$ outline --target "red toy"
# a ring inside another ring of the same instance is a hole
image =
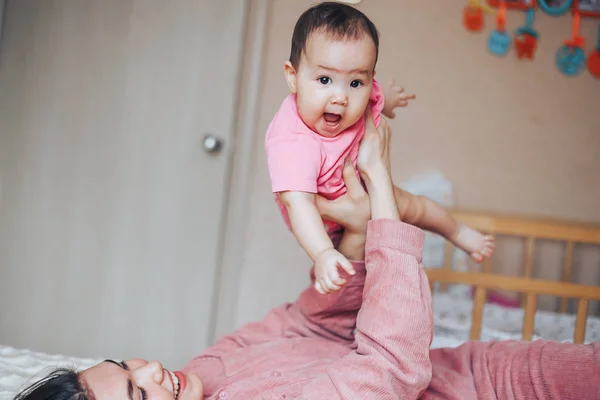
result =
[[[527,18],[526,25],[516,30],[515,37],[515,44],[517,56],[520,59],[527,58],[533,61],[537,45],[537,40],[539,36],[538,32],[533,29],[533,23],[535,11],[531,8],[527,12]]]
[[[587,67],[589,72],[596,77],[600,79],[600,25],[598,25],[598,40],[596,49],[592,51],[588,57],[587,62]]]
[[[483,10],[479,7],[474,7],[470,5],[466,5],[463,12],[464,14],[464,18],[463,22],[467,30],[477,32],[482,30],[483,26]]]
[[[491,8],[481,4],[478,0],[469,0],[468,5],[464,7],[463,14],[463,23],[467,30],[475,32],[478,32],[482,30],[484,25],[484,12],[494,12]]]
[[[516,51],[518,59],[529,58],[527,59],[534,60],[535,53],[537,46],[537,39],[530,35],[524,34],[515,40]]]
[[[532,8],[534,8],[538,5],[536,0],[488,0],[488,4],[494,7],[499,7],[502,1],[504,1],[506,5],[507,9],[517,9],[526,10]]]

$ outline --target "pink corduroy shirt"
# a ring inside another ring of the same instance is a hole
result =
[[[400,399],[600,399],[600,348],[598,344],[577,346],[544,341],[528,342],[468,342],[459,348],[430,350],[433,328],[430,291],[427,278],[421,266],[423,234],[418,228],[398,221],[378,220],[369,222],[365,262],[354,262],[356,273],[340,291],[322,296],[311,287],[303,292],[295,303],[286,304],[271,311],[263,321],[246,325],[233,334],[222,338],[218,343],[190,362],[182,371],[196,374],[203,380],[206,399],[241,399],[245,400],[306,399],[317,400],[348,399],[375,400]]]

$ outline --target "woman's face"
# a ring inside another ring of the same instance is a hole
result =
[[[96,400],[112,399],[117,400],[160,400],[164,399],[173,400],[203,400],[203,386],[199,377],[191,374],[184,374],[178,371],[173,373],[163,368],[161,364],[155,361],[149,362],[139,359],[120,362],[109,360],[103,362],[82,372],[79,376],[85,387],[92,392]]]

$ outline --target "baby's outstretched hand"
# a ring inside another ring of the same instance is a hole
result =
[[[350,275],[354,275],[355,271],[351,263],[343,255],[333,248],[331,248],[324,251],[317,256],[315,260],[315,289],[322,294],[326,294],[340,289],[340,287],[346,283],[345,279],[341,278],[338,271],[338,267],[342,268]]]
[[[382,111],[383,115],[391,119],[395,118],[396,114],[395,115],[394,109],[398,107],[405,107],[409,104],[409,100],[412,100],[416,98],[416,94],[408,94],[404,93],[404,88],[396,85],[393,79],[388,86],[384,88],[384,107]]]

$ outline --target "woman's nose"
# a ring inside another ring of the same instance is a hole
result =
[[[136,384],[141,385],[150,381],[156,383],[161,384],[164,378],[164,370],[162,364],[157,361],[152,361],[140,367],[132,372]]]
[[[129,369],[134,370],[146,365],[149,362],[143,359],[137,358],[135,359],[130,359],[125,361],[125,362]]]

